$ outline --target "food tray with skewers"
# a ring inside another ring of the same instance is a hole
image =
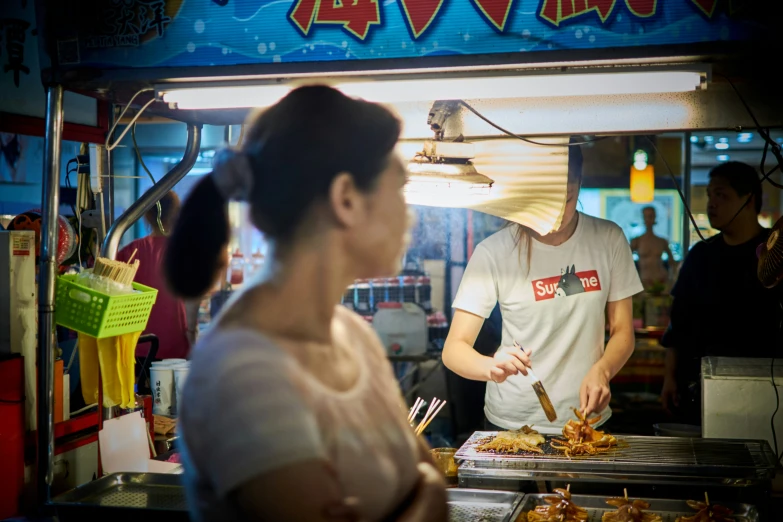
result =
[[[568,490],[559,489],[550,494],[529,494],[524,497],[520,517],[516,520],[530,522],[758,522],[759,514],[755,506],[744,504],[736,504],[713,502],[705,492],[705,498],[698,500],[643,499],[629,497],[626,489],[623,496],[612,498],[590,495],[571,495]]]
[[[775,456],[766,441],[758,441],[629,436],[611,436],[593,427],[595,419],[585,419],[577,413],[578,420],[568,421],[561,436],[544,436],[524,426],[521,430],[504,432],[475,432],[455,454],[455,459],[465,461],[460,467],[460,476],[479,475],[514,478],[551,477],[566,473],[588,475],[597,480],[603,480],[622,475],[626,480],[639,481],[652,477],[697,481],[701,478],[712,477],[723,482],[727,479],[747,484],[772,478],[775,468]]]

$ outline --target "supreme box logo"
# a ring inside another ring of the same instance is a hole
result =
[[[556,297],[565,297],[593,291],[601,291],[600,279],[596,270],[576,272],[572,269],[566,269],[566,272],[560,276],[539,279],[532,282],[535,299],[537,301],[552,299]]]

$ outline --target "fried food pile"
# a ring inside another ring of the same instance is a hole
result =
[[[543,453],[539,446],[545,442],[545,438],[536,431],[527,426],[523,426],[520,430],[498,432],[497,436],[489,442],[476,446],[476,451],[483,452],[493,452],[499,454],[515,454],[525,452]]]
[[[687,517],[678,517],[675,522],[736,522],[732,517],[733,511],[726,507],[715,504],[710,504],[708,495],[705,493],[705,501],[695,501],[691,500],[687,501],[688,506],[698,512],[695,515]]]
[[[607,500],[607,504],[617,507],[618,509],[614,511],[605,512],[602,517],[602,522],[662,522],[662,518],[658,514],[644,512],[650,508],[650,504],[639,499],[632,501],[628,498],[627,490],[624,490],[624,497],[611,498]]]
[[[571,500],[570,485],[567,490],[559,489],[554,490],[555,495],[544,497],[545,505],[539,505],[534,510],[527,513],[527,518],[528,522],[586,522],[589,517],[588,512],[584,509],[575,505]]]
[[[563,434],[566,440],[553,438],[550,443],[551,447],[564,452],[566,456],[594,455],[608,451],[617,444],[617,440],[612,436],[604,433],[593,428],[592,425],[599,421],[601,417],[595,417],[589,420],[584,417],[578,409],[574,408],[573,410],[579,421],[569,420],[563,428]]]

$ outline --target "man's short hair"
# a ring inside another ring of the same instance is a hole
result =
[[[739,196],[747,196],[752,194],[754,197],[756,215],[761,212],[762,200],[762,188],[759,177],[755,168],[745,163],[735,161],[731,161],[719,165],[711,170],[709,174],[710,179],[720,178],[726,180]]]
[[[647,211],[652,211],[657,213],[656,208],[652,206],[646,206],[642,208],[642,211],[643,213]]]

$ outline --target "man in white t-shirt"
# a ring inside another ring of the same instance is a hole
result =
[[[567,420],[574,418],[572,408],[577,408],[587,414],[600,414],[604,423],[611,416],[609,382],[620,370],[633,352],[634,338],[631,297],[643,290],[628,242],[619,226],[611,222],[577,213],[576,208],[581,181],[581,152],[578,146],[569,147],[569,174],[566,207],[561,228],[543,237],[529,229],[513,225],[498,232],[477,246],[468,264],[453,306],[455,311],[443,354],[444,365],[467,379],[488,381],[485,402],[488,429],[517,429],[526,424],[548,433],[559,431]],[[496,303],[500,305],[503,326],[501,346],[492,358],[474,351],[473,344],[483,322],[491,313]],[[532,368],[546,390],[559,416],[553,424],[548,421],[527,376],[527,368]],[[610,338],[605,347],[606,321],[608,317]],[[515,340],[524,348],[514,348]]]

